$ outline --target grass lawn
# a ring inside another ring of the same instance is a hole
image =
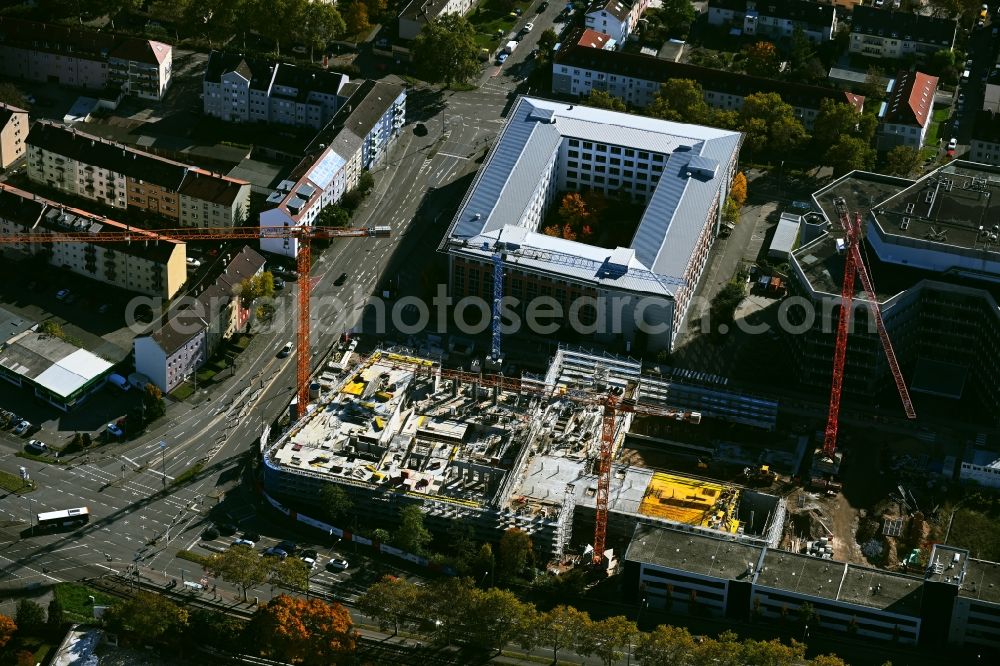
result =
[[[37,489],[37,484],[32,481],[26,482],[21,479],[19,475],[0,470],[0,487],[16,494],[25,494],[33,491]]]
[[[950,108],[941,108],[933,112],[932,119],[935,122],[943,122],[947,120],[949,116],[950,112]]]
[[[491,53],[495,52],[505,37],[512,31],[515,23],[520,17],[510,17],[511,10],[505,10],[497,0],[484,0],[476,10],[468,15],[468,19],[476,31],[475,40],[479,47],[488,49]],[[528,10],[529,2],[519,1],[514,6],[522,10],[522,17]],[[499,31],[503,31],[503,37],[497,35]]]
[[[197,381],[202,383],[206,383],[210,381],[214,378],[217,373],[216,371],[210,368],[207,368],[202,370],[197,373]]]
[[[57,584],[53,589],[54,595],[59,599],[68,620],[80,622],[89,621],[93,619],[92,609],[94,605],[111,605],[116,598],[81,584],[68,582]],[[89,596],[94,596],[94,604],[90,602]]]
[[[927,131],[925,138],[925,146],[936,146],[938,142],[938,136],[941,123],[933,120]]]
[[[178,386],[170,395],[176,400],[181,401],[185,400],[192,395],[195,391],[193,384],[187,383],[185,382]]]

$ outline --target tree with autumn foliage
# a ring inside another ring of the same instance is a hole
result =
[[[746,176],[743,172],[738,172],[734,177],[730,192],[730,197],[741,207],[745,204],[748,192],[747,193],[748,184]]]
[[[106,610],[104,618],[108,626],[116,631],[128,631],[149,640],[154,640],[183,628],[188,622],[188,611],[160,595],[144,591],[140,591],[132,598],[114,603]]]
[[[301,664],[323,666],[336,663],[355,651],[357,637],[349,614],[343,606],[316,599],[305,600],[281,594],[255,612],[250,625],[250,633],[261,652],[271,658]]]
[[[17,631],[18,628],[14,620],[8,616],[0,614],[0,648],[4,648]]]
[[[774,44],[768,41],[761,40],[744,48],[743,52],[746,62],[746,72],[752,76],[772,77],[777,76],[780,70],[780,57]]]

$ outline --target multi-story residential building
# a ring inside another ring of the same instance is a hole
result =
[[[319,129],[329,122],[339,105],[341,88],[349,81],[346,75],[329,71],[309,71],[292,65],[247,58],[240,54],[229,54],[213,51],[210,55],[203,79],[203,109],[205,114],[230,122],[259,122],[311,127]]]
[[[135,228],[78,209],[67,207],[28,192],[0,183],[0,234],[55,234],[72,232],[93,234],[93,243],[13,243],[2,246],[4,255],[13,259],[40,256],[53,266],[60,267],[91,279],[131,291],[170,299],[178,293],[186,279],[186,249],[184,243],[153,232]],[[101,232],[122,232],[128,229],[134,234],[133,242],[101,242]]]
[[[26,141],[29,127],[27,111],[5,103],[0,103],[0,169],[6,169],[24,155],[26,148]]]
[[[147,211],[175,221],[183,226],[231,226],[245,222],[249,207],[250,185],[247,181],[227,177],[157,156],[47,121],[39,121],[33,126],[28,139],[28,176],[34,182],[115,208]]]
[[[865,97],[843,91],[740,74],[661,59],[653,56],[607,51],[574,44],[560,49],[553,63],[552,89],[554,93],[586,97],[592,90],[602,90],[637,107],[644,107],[651,103],[663,84],[672,79],[690,79],[702,86],[706,103],[714,108],[727,109],[740,109],[746,96],[753,93],[778,93],[784,101],[793,106],[796,114],[807,129],[811,129],[822,99],[828,99],[849,104],[862,110]]]
[[[260,226],[311,226],[323,207],[338,202],[345,192],[357,187],[361,172],[380,164],[405,121],[406,90],[402,86],[369,80],[356,84],[352,83],[344,88],[347,99],[330,122],[314,139],[306,151],[306,157],[266,200],[269,208],[260,214]],[[270,238],[261,240],[261,250],[291,256],[297,255],[297,240],[293,238]]]
[[[980,110],[976,115],[973,125],[968,156],[970,161],[987,164],[1000,166],[1000,110],[996,111]]]
[[[916,71],[903,71],[894,79],[888,92],[887,102],[880,120],[878,135],[878,142],[880,149],[887,150],[900,144],[918,149],[923,145],[932,120],[932,111],[939,78]]]
[[[729,25],[739,28],[743,35],[775,39],[789,39],[798,28],[812,42],[823,42],[831,40],[837,31],[837,19],[835,8],[828,4],[820,4],[811,0],[708,0],[708,23],[719,27]]]
[[[455,13],[462,15],[466,14],[475,4],[475,0],[411,0],[403,9],[399,16],[398,34],[400,39],[407,40],[412,40],[418,35],[425,25],[446,14]]]
[[[829,391],[829,366],[833,356],[836,306],[840,298],[843,257],[836,242],[844,236],[833,201],[842,196],[849,210],[863,213],[868,264],[886,329],[892,339],[896,357],[916,402],[926,399],[969,423],[997,426],[1000,399],[1000,291],[996,288],[1000,267],[1000,227],[995,209],[1000,192],[1000,168],[958,160],[939,168],[916,181],[856,172],[843,177],[812,195],[819,221],[831,229],[796,249],[791,255],[789,291],[814,303],[812,314],[796,313],[789,320],[796,332],[783,335],[799,386],[823,393]],[[880,340],[869,314],[865,297],[857,296],[854,324],[844,377],[844,400],[875,403],[883,391],[896,391]]]
[[[456,214],[440,249],[449,255],[450,293],[457,299],[470,294],[492,303],[494,248],[504,250],[505,292],[525,307],[537,296],[552,296],[567,313],[580,307],[579,297],[595,298],[597,304],[580,309],[581,320],[598,338],[629,343],[644,329],[648,350],[669,349],[684,320],[721,222],[722,203],[734,177],[742,136],[739,132],[658,120],[581,106],[523,97],[517,101],[503,129]],[[542,234],[543,220],[558,192],[592,190],[641,205],[643,211],[630,246],[611,249]],[[656,302],[656,309],[638,305]]]
[[[924,55],[953,48],[957,32],[957,20],[869,6],[859,5],[853,9],[849,51],[871,57],[893,59],[898,59],[911,54]]]
[[[133,342],[133,352],[136,371],[149,377],[150,381],[165,393],[172,391],[183,382],[191,378],[208,359],[207,333],[208,323],[191,310],[184,310],[176,313],[162,326],[150,334],[137,336]]]
[[[73,27],[42,23],[5,16],[0,18],[0,74],[10,77],[99,90],[112,86],[122,89],[127,94],[146,99],[160,100],[166,92],[172,73],[172,46],[163,43]]]
[[[200,285],[195,287],[192,297],[170,312],[164,323],[152,333],[135,338],[133,348],[136,371],[146,375],[162,391],[169,392],[188,379],[218,350],[220,344],[237,333],[246,330],[252,305],[241,298],[241,282],[263,272],[265,259],[245,245],[236,255],[224,257],[224,269],[213,278],[208,276]]]
[[[609,35],[615,41],[619,48],[623,47],[631,34],[635,29],[639,20],[649,5],[649,0],[593,0],[585,14],[585,24],[587,28]]]

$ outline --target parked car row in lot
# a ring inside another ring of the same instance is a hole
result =
[[[36,431],[36,430],[31,422],[18,416],[17,414],[6,410],[0,410],[0,426],[4,429],[11,428],[12,432],[19,436],[26,436]]]
[[[317,550],[310,548],[300,549],[297,544],[289,540],[284,540],[272,546],[265,548],[261,551],[261,557],[271,557],[284,560],[290,557],[297,557],[303,561],[310,570],[317,569],[322,559]],[[208,528],[201,534],[202,540],[213,540],[223,536],[234,536],[238,530],[235,525],[228,523],[219,523]],[[260,535],[254,532],[245,531],[242,535],[231,542],[230,547],[243,547],[255,550],[260,539]],[[350,566],[347,560],[335,557],[331,557],[325,564],[325,570],[332,572],[346,571]]]

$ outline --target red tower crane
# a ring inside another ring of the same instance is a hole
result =
[[[882,318],[881,313],[871,280],[861,256],[860,249],[862,230],[862,219],[860,213],[850,214],[842,197],[834,201],[842,225],[846,234],[846,251],[839,317],[836,338],[829,410],[822,451],[822,457],[835,464],[835,459],[839,421],[839,415],[848,338],[855,287],[855,276],[859,276],[866,294],[869,308],[873,318],[907,417],[913,420],[916,416],[910,396]]]
[[[389,227],[376,227],[345,229],[335,229],[311,227],[262,227],[256,226],[209,228],[196,228],[192,227],[150,230],[129,227],[115,222],[115,226],[105,225],[99,233],[54,230],[40,233],[34,232],[0,234],[0,244],[21,244],[80,243],[100,245],[108,243],[154,243],[178,241],[219,240],[255,240],[265,238],[293,238],[298,240],[297,271],[300,277],[298,284],[297,343],[297,368],[296,383],[299,414],[303,414],[309,398],[310,354],[311,240],[320,239],[363,237],[386,237],[390,235]]]

